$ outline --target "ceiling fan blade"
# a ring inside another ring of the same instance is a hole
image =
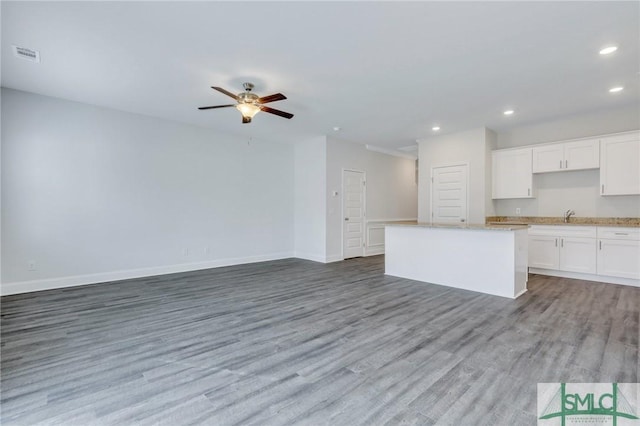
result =
[[[284,118],[291,119],[294,115],[290,113],[282,111],[265,106],[259,106],[259,107],[262,111],[280,116]]]
[[[280,93],[276,93],[271,95],[262,97],[257,99],[257,103],[263,104],[276,101],[283,100],[287,99],[286,96]]]
[[[237,105],[233,104],[229,104],[227,105],[222,105],[212,106],[200,107],[197,109],[201,110],[214,109],[218,108],[233,107]]]
[[[212,86],[211,88],[224,94],[236,100],[238,100],[238,96],[220,87],[218,87]]]
[[[243,116],[242,119],[242,123],[244,124],[251,123],[251,117],[247,117]]]

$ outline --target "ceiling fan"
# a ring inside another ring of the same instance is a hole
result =
[[[212,89],[216,90],[236,100],[237,104],[232,104],[212,106],[200,107],[198,109],[203,110],[230,107],[235,107],[242,113],[242,123],[250,123],[252,119],[259,111],[263,111],[269,113],[277,115],[284,118],[291,119],[293,114],[265,106],[264,104],[271,102],[287,99],[283,94],[278,93],[267,96],[261,97],[252,92],[254,85],[248,82],[243,84],[245,91],[236,95],[220,87],[212,86]]]

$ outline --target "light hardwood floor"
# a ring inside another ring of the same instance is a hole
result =
[[[386,276],[382,255],[327,264],[292,259],[3,297],[1,331],[1,421],[3,425],[61,424],[67,425],[188,424],[227,425],[408,425],[535,425],[537,382],[637,382],[640,366],[638,355],[640,288],[539,276],[530,277],[528,294],[513,300]]]

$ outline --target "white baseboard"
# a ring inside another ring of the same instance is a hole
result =
[[[321,255],[312,254],[300,252],[295,252],[294,257],[301,259],[308,260],[321,263],[326,263],[326,257]]]
[[[543,275],[575,279],[598,282],[625,285],[636,287],[640,287],[640,280],[625,278],[613,277],[590,274],[579,273],[544,269],[529,267],[529,273]]]
[[[336,262],[344,260],[342,256],[343,255],[333,255],[331,256],[327,256],[325,260],[325,263],[329,263]]]
[[[527,292],[527,288],[524,289],[520,292],[514,296],[514,299],[516,299]]]
[[[61,277],[28,281],[22,281],[0,284],[0,296],[8,295],[84,285],[115,281],[159,275],[200,270],[226,266],[276,260],[294,257],[292,252],[281,252],[271,254],[234,258],[219,259],[209,261],[154,267],[115,271],[83,275]]]
[[[371,256],[380,255],[385,253],[384,246],[384,245],[381,247],[367,247],[366,251],[365,256]]]
[[[309,260],[321,263],[331,263],[336,262],[344,260],[343,259],[341,254],[335,255],[324,256],[320,255],[314,255],[303,253],[296,252],[294,257],[302,259]]]

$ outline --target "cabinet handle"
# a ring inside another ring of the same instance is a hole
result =
[[[604,194],[604,184],[602,184],[601,187],[601,193]]]
[[[560,169],[562,169],[562,160],[560,160]]]
[[[558,247],[558,240],[556,237],[555,242],[555,247]]]
[[[532,189],[528,188],[528,196],[532,195],[530,194],[531,190]]]
[[[563,242],[565,240],[561,239],[561,247],[563,248],[564,247]]]
[[[622,235],[627,236],[628,234],[629,233],[625,233],[615,232],[615,235]]]
[[[568,160],[565,160],[565,168],[568,168]]]
[[[602,250],[602,242],[600,239],[599,244],[599,249]]]

